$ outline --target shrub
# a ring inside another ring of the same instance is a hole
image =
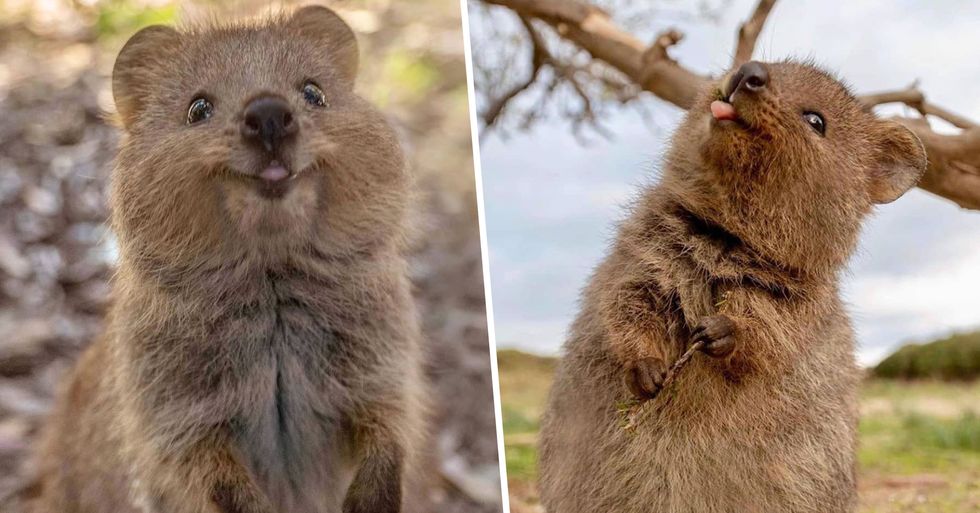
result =
[[[871,372],[876,377],[898,379],[935,379],[951,381],[958,380],[969,380],[980,377],[980,331],[971,333],[956,334],[944,339],[921,345],[912,344],[904,346],[878,364]]]

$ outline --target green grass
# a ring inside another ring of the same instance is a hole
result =
[[[537,455],[536,447],[533,444],[522,443],[518,444],[506,444],[505,448],[508,477],[508,481],[532,481],[536,479]]]
[[[916,413],[906,413],[897,415],[861,419],[860,430],[859,464],[863,470],[892,474],[909,474],[953,471],[964,468],[980,468],[980,419],[974,413],[965,413],[953,419],[939,419]]]
[[[503,427],[506,433],[535,433],[538,429],[538,419],[529,416],[519,410],[509,406],[503,406]]]
[[[980,383],[906,382],[874,379],[866,382],[862,392],[862,417],[859,429],[860,437],[859,462],[863,471],[903,475],[932,472],[954,472],[959,469],[980,468]]]
[[[506,458],[509,481],[533,482],[536,478],[537,455],[536,450],[536,437],[555,366],[555,359],[537,356],[511,350],[498,351],[498,367],[500,371],[500,381]]]
[[[858,458],[861,489],[861,513],[961,513],[980,510],[980,425],[980,380],[971,382],[909,381],[870,379],[862,384]],[[522,504],[534,504],[533,485],[536,479],[536,437],[555,366],[555,360],[504,349],[498,353],[498,357],[508,477],[512,489],[523,495],[512,499]]]
[[[397,49],[392,49],[384,58],[381,68],[382,76],[384,83],[395,83],[399,85],[394,91],[391,87],[380,88],[374,91],[371,100],[381,108],[385,108],[393,103],[400,104],[417,102],[421,101],[440,85],[441,72],[437,63],[429,56],[416,52]]]
[[[95,24],[96,34],[101,38],[116,36],[122,34],[129,35],[141,28],[156,24],[171,24],[175,22],[178,11],[177,3],[168,3],[157,6],[129,0],[106,0],[98,3]]]

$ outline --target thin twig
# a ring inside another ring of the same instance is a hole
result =
[[[542,66],[546,51],[530,20],[523,16],[519,16],[521,22],[527,32],[532,45],[531,66],[531,73],[527,79],[517,84],[491,103],[481,116],[484,121],[484,132],[493,126],[506,107],[514,98],[534,84],[537,79]]]
[[[617,405],[617,408],[621,417],[620,424],[625,431],[632,433],[636,427],[636,418],[639,410],[644,404],[651,403],[665,391],[669,389],[677,379],[678,375],[698,351],[702,349],[705,344],[705,340],[700,340],[690,345],[684,353],[676,359],[666,373],[661,388],[655,392],[651,398],[643,400],[633,399]],[[658,407],[663,408],[669,401],[670,396],[668,395],[666,400],[660,403]]]
[[[704,340],[699,340],[689,346],[687,350],[675,361],[667,372],[661,388],[654,396],[654,398],[673,384],[680,372],[687,364],[691,359],[705,344]]]

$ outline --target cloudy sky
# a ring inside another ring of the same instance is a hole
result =
[[[604,123],[616,136],[584,146],[571,135],[568,124],[557,120],[538,124],[529,132],[511,133],[507,140],[490,133],[481,144],[482,166],[497,344],[545,354],[557,353],[576,308],[578,293],[604,252],[625,204],[640,185],[654,179],[667,139],[683,113],[653,98],[647,100],[659,126],[651,127],[631,111],[620,112]],[[859,93],[904,87],[918,79],[929,100],[980,121],[980,66],[976,66],[976,49],[980,47],[980,1],[873,1],[828,3],[815,1],[779,2],[759,41],[756,58],[810,57],[841,74]],[[901,344],[980,326],[980,309],[976,298],[980,287],[980,213],[963,211],[943,200],[916,189],[893,204],[883,206],[865,228],[860,247],[844,277],[844,294],[857,328],[860,362],[872,364]],[[717,74],[728,65],[737,27],[753,8],[755,0],[734,0],[717,22],[668,20],[688,36],[672,53],[680,61],[700,72]],[[665,28],[668,22],[651,21],[645,39]],[[899,106],[882,112],[899,113]]]

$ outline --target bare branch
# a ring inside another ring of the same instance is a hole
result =
[[[546,51],[540,38],[530,21],[524,16],[519,17],[527,32],[532,43],[531,73],[527,79],[515,85],[498,98],[492,101],[481,116],[484,121],[484,131],[489,131],[511,100],[533,85],[537,79],[543,63]]]
[[[594,58],[605,62],[648,91],[669,102],[682,108],[690,108],[699,89],[705,85],[708,79],[681,66],[667,55],[666,49],[677,41],[679,37],[668,43],[661,40],[663,35],[649,47],[638,39],[622,30],[600,9],[577,0],[485,0],[490,4],[506,7],[526,17],[539,19],[554,27],[558,34],[585,50]]]
[[[683,34],[673,28],[658,35],[654,42],[643,54],[643,69],[640,83],[644,90],[650,91],[657,96],[685,109],[690,108],[693,104],[697,94],[708,83],[708,78],[694,74],[681,66],[669,56],[667,49],[683,39]]]
[[[755,10],[750,18],[740,26],[736,46],[733,65],[737,66],[750,60],[754,52],[757,40],[762,31],[764,24],[777,0],[760,0]]]
[[[924,101],[924,95],[918,88],[916,84],[913,84],[905,89],[868,94],[860,96],[859,100],[868,108],[883,104],[892,103],[904,103],[918,110]]]
[[[925,113],[928,115],[932,115],[944,120],[957,127],[963,129],[969,129],[979,127],[976,123],[965,117],[954,113],[930,103],[926,103],[924,106]]]
[[[934,105],[926,102],[924,94],[919,89],[916,83],[902,90],[883,92],[865,95],[858,97],[867,108],[888,103],[903,103],[915,109],[924,116],[932,115],[944,120],[961,129],[967,129],[977,127],[976,123],[964,117]]]
[[[538,74],[540,68],[534,67],[529,77],[525,80],[511,88],[489,105],[481,116],[484,121],[484,130],[488,129],[493,126],[510,101],[534,84],[537,78]]]

